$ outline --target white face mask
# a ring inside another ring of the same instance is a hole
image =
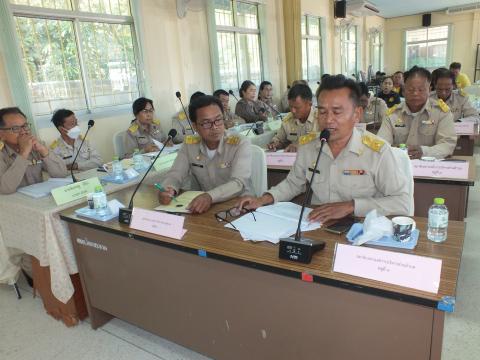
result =
[[[75,140],[80,136],[81,132],[81,130],[79,126],[78,125],[68,130],[67,135],[70,138],[74,140]]]

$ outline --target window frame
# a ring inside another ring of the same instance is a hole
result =
[[[369,44],[370,50],[370,63],[375,71],[383,71],[384,63],[384,36],[383,32],[379,31],[375,31],[375,32],[370,34]],[[378,52],[379,65],[378,69],[375,69],[375,64],[373,64],[374,54],[376,50],[375,47],[378,47]],[[377,43],[374,42],[377,35],[379,38],[379,42]]]
[[[325,18],[319,16],[306,13],[302,15],[302,18],[305,18],[305,27],[306,31],[305,35],[301,33],[302,47],[303,47],[303,40],[306,40],[306,52],[307,56],[306,60],[307,68],[306,72],[307,74],[307,78],[303,79],[310,83],[317,82],[321,80],[321,76],[325,73],[324,49],[325,37],[324,31],[325,31],[323,24]],[[310,79],[308,70],[309,66],[309,57],[308,40],[318,40],[319,46],[320,71],[320,75],[318,79]],[[309,35],[308,18],[314,18],[318,20],[319,31],[319,35]],[[302,74],[304,73],[303,64],[303,58],[302,61]],[[302,55],[303,53],[303,48],[302,49]]]
[[[353,24],[341,29],[340,35],[340,40],[341,62],[341,73],[344,74],[346,73],[346,76],[350,77],[352,74],[347,71],[349,70],[343,67],[347,65],[348,59],[344,57],[348,55],[348,50],[345,54],[344,45],[347,44],[351,44],[351,43],[355,44],[355,76],[357,76],[360,68],[359,63],[360,54],[359,53],[359,27],[357,24]],[[355,30],[355,42],[350,41],[344,39],[344,35],[345,31],[349,32],[353,26]]]

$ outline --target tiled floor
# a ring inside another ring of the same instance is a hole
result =
[[[117,319],[111,321],[100,329],[93,331],[87,321],[73,328],[67,328],[61,323],[46,315],[40,300],[32,298],[30,289],[24,282],[20,282],[23,299],[18,302],[12,289],[6,286],[0,286],[0,360],[49,360],[53,359],[72,360],[121,360],[125,359],[146,360],[163,359],[167,360],[208,359],[203,356],[165,340]],[[477,232],[480,227],[480,185],[477,181],[476,187],[471,188],[467,222],[467,228],[458,287],[456,309],[453,314],[446,314],[442,360],[476,360],[480,358],[480,313],[477,308],[480,297],[480,283],[477,278],[480,273],[480,240]],[[480,153],[477,148],[477,164],[480,164]],[[477,165],[477,175],[480,169]]]

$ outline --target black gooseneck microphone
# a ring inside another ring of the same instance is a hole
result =
[[[185,107],[182,101],[180,91],[177,91],[175,94],[177,98],[178,98],[180,102],[184,113],[191,129],[192,133],[195,133],[195,131],[193,128],[192,124]],[[180,121],[179,122],[183,131],[184,136],[186,133],[185,127],[182,125]]]
[[[301,225],[305,208],[308,201],[311,195],[313,180],[317,169],[324,144],[329,140],[330,132],[326,129],[321,132],[320,137],[321,144],[308,186],[306,191],[299,218],[297,229],[295,235],[292,237],[280,239],[279,254],[279,258],[304,263],[310,263],[313,253],[324,248],[326,242],[304,238],[301,236]]]
[[[229,94],[233,96],[238,103],[239,100],[235,95],[233,91],[233,90],[230,89],[229,92]]]
[[[177,135],[177,131],[175,129],[171,129],[168,134],[168,136],[162,147],[152,162],[142,178],[137,185],[130,199],[128,207],[119,209],[119,222],[129,225],[131,220],[132,213],[133,207],[133,200],[140,186],[154,165],[156,161],[164,149],[167,143],[173,139]]]
[[[93,127],[95,123],[94,120],[89,120],[87,130],[84,137],[83,138],[79,148],[78,149],[77,153],[74,158],[73,162],[72,162],[70,171],[72,179],[74,183],[78,181],[74,175],[73,170],[74,164],[75,164],[78,157],[81,149],[88,134],[89,130]]]

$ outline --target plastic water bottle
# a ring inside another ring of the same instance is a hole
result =
[[[104,191],[103,190],[102,186],[97,186],[94,193],[93,194],[93,198],[94,208],[96,212],[96,214],[100,216],[104,216],[110,214],[110,210],[108,206],[107,197]]]
[[[118,156],[116,156],[113,158],[112,167],[112,171],[114,180],[118,180],[120,181],[124,179],[123,171],[123,167],[120,161],[119,160]]]
[[[448,217],[449,213],[447,208],[445,205],[445,200],[442,198],[434,198],[434,204],[429,208],[428,215],[428,227],[427,236],[429,240],[436,242],[444,242],[447,238]]]
[[[135,149],[133,155],[133,165],[135,170],[138,171],[142,171],[144,168],[144,161],[143,156],[140,152],[139,149]]]

